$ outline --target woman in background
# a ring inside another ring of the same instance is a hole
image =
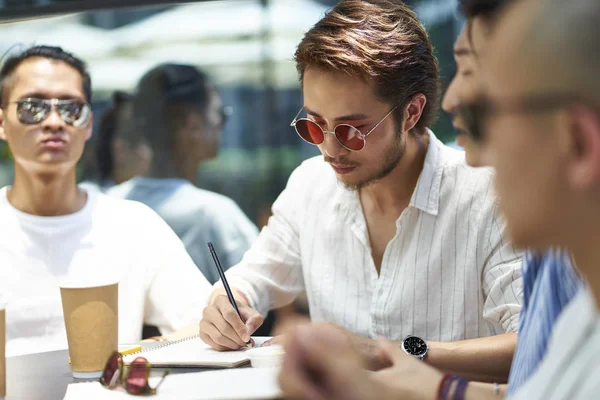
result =
[[[129,93],[121,91],[115,91],[112,96],[112,103],[102,115],[93,142],[86,150],[86,155],[84,163],[84,181],[80,185],[86,188],[97,190],[104,192],[113,186],[119,184],[139,175],[144,175],[150,167],[152,160],[152,151],[146,141],[140,137],[133,143],[122,138],[122,130],[131,117],[132,97]]]

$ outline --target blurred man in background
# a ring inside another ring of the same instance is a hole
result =
[[[211,286],[194,265],[181,242],[169,227],[149,208],[138,203],[111,198],[95,191],[84,191],[76,185],[76,168],[92,130],[91,80],[84,62],[61,48],[45,46],[36,46],[7,58],[0,71],[0,138],[7,142],[14,157],[15,177],[13,185],[0,189],[0,289],[9,305],[6,326],[8,356],[68,348],[59,285],[63,281],[95,280],[119,282],[119,342],[132,343],[141,340],[143,323],[158,326],[162,334],[169,334],[197,323],[210,292]]]
[[[212,284],[220,278],[207,247],[207,242],[213,242],[222,264],[225,269],[239,262],[258,234],[258,230],[234,201],[228,197],[195,187],[197,170],[200,164],[217,156],[221,131],[226,121],[227,115],[217,92],[204,73],[193,66],[177,64],[163,64],[152,69],[141,78],[134,96],[129,120],[123,123],[124,128],[117,131],[117,137],[131,147],[146,142],[150,147],[152,160],[149,169],[143,176],[139,176],[110,189],[107,193],[112,196],[139,201],[149,206],[160,215],[183,241],[188,252],[198,267]]]

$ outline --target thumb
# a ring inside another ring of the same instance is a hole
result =
[[[264,317],[259,313],[255,310],[247,306],[243,306],[239,308],[243,320],[245,321],[245,325],[249,335],[253,334],[262,324],[264,321]]]

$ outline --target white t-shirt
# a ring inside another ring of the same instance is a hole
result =
[[[140,341],[143,323],[157,325],[164,335],[200,320],[211,289],[210,285],[191,260],[180,240],[158,215],[142,204],[113,198],[88,190],[88,200],[83,209],[71,215],[52,217],[35,216],[18,211],[7,200],[7,191],[4,187],[0,192],[0,288],[7,302],[6,351],[8,356],[67,348],[59,283],[82,280],[119,281],[119,342],[126,343]]]
[[[579,293],[563,311],[558,319],[549,342],[548,349],[544,359],[534,375],[509,399],[513,400],[564,400],[588,400],[600,398],[600,315],[591,291],[587,288]]]

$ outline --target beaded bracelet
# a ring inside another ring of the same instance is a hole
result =
[[[447,373],[443,377],[438,387],[437,398],[439,400],[450,400],[450,393],[453,385],[456,382],[453,395],[452,400],[465,400],[465,393],[469,382],[465,379],[461,377]]]
[[[453,375],[449,373],[445,373],[442,379],[439,384],[437,394],[437,399],[439,400],[443,400],[446,398],[453,379]]]
[[[456,387],[454,391],[453,400],[464,400],[465,398],[465,394],[467,387],[469,383],[467,380],[461,377],[457,377],[457,382]]]

